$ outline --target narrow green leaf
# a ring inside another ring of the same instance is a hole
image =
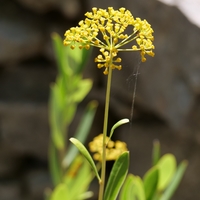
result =
[[[74,102],[78,102],[82,101],[89,92],[91,90],[92,86],[92,81],[89,79],[82,79],[79,83],[77,88],[76,89],[76,90],[72,97]]]
[[[152,165],[155,166],[159,160],[160,158],[160,144],[159,140],[155,140],[153,143],[152,159]]]
[[[68,168],[67,173],[64,178],[64,182],[68,185],[70,199],[77,199],[78,196],[80,196],[87,191],[88,188],[90,183],[93,178],[93,174],[91,170],[91,168],[89,164],[85,158],[83,156],[79,155],[78,157],[77,155],[71,166]]]
[[[92,50],[92,48],[89,50],[76,48],[72,50],[69,46],[64,46],[63,44],[63,40],[57,33],[53,33],[52,36],[53,45],[56,56],[60,74],[64,74],[63,73],[69,76],[73,74],[78,74],[82,73],[83,70],[87,61],[91,54]]]
[[[53,142],[50,142],[49,153],[49,165],[51,176],[54,186],[59,185],[57,184],[61,183],[62,179],[62,174],[58,158],[57,152]]]
[[[67,59],[69,67],[73,72],[73,74],[81,74],[85,66],[86,62],[90,56],[92,48],[89,50],[76,48],[72,50],[69,46],[64,46],[63,43],[62,39],[61,39],[63,50],[64,48],[64,54]]]
[[[144,184],[144,188],[145,192],[146,200],[151,200],[153,197],[156,191],[159,178],[159,171],[157,166],[156,166],[152,168],[145,173],[143,180]]]
[[[93,47],[92,49],[92,46],[89,50],[85,49],[82,49],[82,59],[81,66],[80,64],[77,70],[76,73],[81,73],[83,70],[85,66],[91,55]]]
[[[90,165],[94,171],[95,174],[99,181],[101,181],[101,179],[98,173],[98,171],[93,160],[91,156],[83,144],[75,138],[70,138],[70,140],[79,150],[84,156],[86,158],[90,164]]]
[[[69,125],[73,120],[77,109],[77,104],[73,102],[70,103],[72,104],[66,104],[67,108],[65,110],[66,115],[65,116],[65,121],[63,120],[65,123],[65,125]]]
[[[91,198],[93,196],[93,192],[92,191],[88,191],[80,195],[75,199],[77,200],[83,200]]]
[[[88,59],[91,53],[91,50],[82,49],[76,48],[72,50],[69,46],[67,54],[69,58],[70,63],[69,61],[70,66],[76,66],[74,67],[73,68],[74,74],[80,74],[83,70],[83,69],[85,66],[86,62]]]
[[[126,179],[123,186],[121,191],[120,194],[120,198],[118,199],[123,200],[133,200],[133,196],[134,196],[133,192],[134,184],[133,185],[134,181],[134,176],[131,174],[129,174]]]
[[[52,35],[51,35],[53,43],[54,51],[56,55],[57,64],[58,66],[62,66],[62,61],[63,55],[61,43],[61,37],[56,33],[52,33]]]
[[[70,68],[69,62],[69,58],[68,54],[69,50],[73,51],[69,48],[71,47],[67,47],[63,45],[63,41],[59,34],[55,33],[53,33],[52,36],[53,45],[55,54],[56,55],[56,59],[59,71],[59,74],[65,76],[71,76],[73,72],[72,68]]]
[[[122,184],[123,184],[127,174],[129,165],[129,152],[124,152],[115,162],[113,166],[109,177],[108,182],[106,186],[104,197],[104,200],[116,200],[118,194],[121,188]]]
[[[51,200],[70,200],[68,197],[68,192],[69,192],[66,184],[62,184],[62,183],[60,184],[56,187],[52,193]]]
[[[134,188],[133,192],[134,190],[134,195],[133,195],[135,200],[146,200],[145,197],[145,193],[143,184],[142,180],[139,176],[135,176],[134,181]]]
[[[52,140],[57,148],[59,149],[63,149],[64,147],[64,139],[62,133],[60,129],[62,127],[60,117],[61,119],[60,108],[60,104],[58,96],[58,92],[56,84],[55,83],[53,87],[51,87],[51,93],[49,103],[49,119],[51,128],[51,132]]]
[[[126,181],[125,182],[120,195],[120,200],[146,200],[145,195],[144,188],[142,180],[139,176],[134,176],[133,174],[129,174]]]
[[[161,200],[167,200],[171,199],[171,198],[176,190],[185,172],[188,165],[188,162],[186,161],[182,161],[179,165],[173,178],[166,190],[164,192],[160,199]]]
[[[129,122],[129,119],[125,119],[127,118],[120,120],[116,123],[115,123],[111,129],[109,137],[109,140],[111,138],[115,129],[120,126]]]
[[[85,111],[81,120],[74,136],[77,139],[82,143],[84,144],[87,137],[91,128],[96,111],[98,105],[97,101],[91,101],[87,106]],[[66,155],[62,163],[65,168],[69,166],[76,156],[78,152],[78,150],[74,145],[70,145]]]
[[[83,52],[82,49],[76,48],[73,49],[73,51],[70,47],[68,53],[69,58],[70,57],[72,57],[70,58],[76,62],[76,63],[74,64],[79,65],[82,63],[82,56]]]
[[[165,154],[165,155],[161,157],[162,158],[158,161],[157,165],[159,169],[159,176],[158,189],[159,191],[163,191],[168,185],[173,177],[176,170],[176,160],[174,155],[172,154]]]

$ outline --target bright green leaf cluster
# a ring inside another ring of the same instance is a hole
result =
[[[160,153],[159,144],[156,140],[153,151],[153,160],[155,164],[152,168],[147,171],[142,180],[140,177],[130,174],[127,178],[122,189],[120,196],[120,200],[125,200],[123,199],[130,200],[170,200],[178,186],[182,177],[183,177],[185,171],[187,167],[187,161],[182,161],[177,168],[175,156],[171,154],[166,154],[159,158],[158,156]]]
[[[68,148],[67,141],[69,127],[74,117],[78,104],[83,100],[90,90],[92,86],[92,80],[82,78],[82,71],[90,52],[85,50],[82,51],[78,49],[72,53],[69,47],[64,47],[60,36],[56,34],[53,34],[53,43],[57,60],[59,74],[57,75],[56,82],[51,87],[51,92],[50,96],[49,109],[51,135],[51,139],[49,151],[49,163],[52,179],[55,187],[53,191],[49,190],[46,194],[46,200],[83,200],[92,196],[92,193],[88,189],[88,188],[93,176],[90,166],[83,157],[78,156],[78,151],[74,145],[70,144]],[[74,135],[77,138],[82,142],[85,141],[90,130],[94,117],[97,106],[97,102],[92,100],[88,105],[84,112],[79,124],[77,124],[77,129]],[[76,186],[80,184],[80,188]]]
[[[77,200],[75,199],[83,200],[88,198],[92,196],[94,194],[91,192],[87,191],[90,183],[92,179],[92,174],[90,168],[90,167],[86,161],[85,163],[83,159],[81,156],[77,156],[74,161],[70,167],[67,171],[66,174],[63,178],[63,182],[57,185],[53,192],[52,192],[50,200]],[[79,187],[76,186],[79,185]]]
[[[77,108],[77,104],[83,100],[90,90],[92,86],[91,80],[87,79],[82,79],[81,72],[86,61],[86,58],[89,52],[85,50],[86,51],[82,51],[78,49],[73,55],[69,47],[64,47],[62,43],[62,39],[57,34],[53,34],[54,47],[56,53],[59,72],[55,83],[51,86],[50,107],[50,118],[51,130],[54,143],[58,149],[64,149],[66,144],[65,143],[65,134],[63,134],[66,130],[67,127],[71,122],[74,117]]]

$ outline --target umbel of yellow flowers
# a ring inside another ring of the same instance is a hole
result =
[[[128,151],[127,147],[125,142],[119,141],[120,140],[113,142],[115,141],[110,140],[110,138],[108,137],[106,137],[106,160],[110,161],[111,160],[116,160],[123,152]],[[90,151],[94,153],[93,157],[94,157],[95,160],[101,161],[102,157],[103,138],[103,134],[99,134],[101,135],[96,136],[89,144]]]
[[[98,9],[94,7],[91,12],[85,13],[86,19],[79,22],[79,26],[70,28],[65,34],[64,45],[70,45],[73,50],[78,43],[80,49],[84,48],[88,49],[93,46],[100,48],[101,54],[96,57],[94,61],[98,63],[97,66],[99,68],[105,67],[104,74],[108,74],[108,68],[110,67],[113,69],[117,68],[119,71],[122,67],[120,64],[122,58],[117,57],[118,51],[140,51],[142,63],[146,61],[145,54],[152,56],[154,56],[153,49],[155,48],[153,44],[153,30],[148,22],[139,18],[134,18],[129,10],[127,10],[123,7],[118,10],[114,10],[113,7],[108,7],[108,9]],[[134,42],[131,48],[121,48],[130,42]],[[128,27],[131,27],[131,33],[129,34],[126,33]]]

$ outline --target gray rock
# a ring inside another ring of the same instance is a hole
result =
[[[1,145],[0,158],[0,178],[3,179],[11,178],[17,174],[20,170],[22,163],[22,159],[21,161],[20,156],[16,155],[11,149],[7,148],[7,146]],[[0,141],[3,143],[2,138],[2,136]]]
[[[31,170],[26,174],[25,174],[24,178],[24,182],[25,186],[28,190],[27,192],[27,196],[30,196],[29,200],[43,200],[44,198],[44,193],[48,188],[52,188],[51,180],[50,175],[47,170],[37,169],[33,169],[35,170]]]
[[[0,183],[0,199],[3,200],[14,200],[12,199],[18,200],[22,200],[21,194],[22,194],[19,182],[17,181],[5,181],[4,183]]]
[[[43,159],[47,158],[48,145],[49,139],[48,118],[47,113],[47,109],[46,105],[38,104],[32,105],[34,104],[15,104],[9,103],[11,104],[0,103],[1,127],[1,141],[4,147],[12,151],[14,155],[19,156],[26,156],[31,155]]]
[[[45,105],[48,100],[50,87],[50,83],[54,81],[56,73],[55,69],[48,64],[42,63],[39,64],[38,61],[34,62],[32,60],[30,64],[26,63],[19,65],[15,65],[12,67],[7,67],[1,68],[0,81],[0,98],[2,103],[4,102],[9,103],[7,102],[21,103],[19,102],[34,103],[45,103]]]
[[[28,7],[28,8],[38,12],[46,12],[50,10],[55,6],[58,4],[56,3],[60,1],[52,0],[42,0],[38,1],[30,0],[16,0],[19,2],[24,6]]]
[[[59,10],[67,17],[71,19],[73,19],[77,17],[81,13],[82,7],[82,2],[79,0],[42,0],[38,1],[32,0],[18,0],[21,4],[37,12],[41,13],[45,13],[52,10]]]
[[[0,8],[0,64],[6,64],[13,63],[21,61],[22,59],[26,59],[39,54],[42,52],[44,45],[44,36],[42,26],[39,20],[33,15],[21,8],[13,2],[7,1],[2,1]]]

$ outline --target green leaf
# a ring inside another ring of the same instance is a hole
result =
[[[133,174],[129,174],[125,182],[120,195],[120,200],[146,200],[145,195],[143,183],[140,177],[138,176],[134,176]]]
[[[135,176],[134,181],[134,188],[133,192],[134,190],[134,195],[133,195],[135,199],[136,200],[146,200],[145,197],[144,187],[143,184],[142,180],[139,176]]]
[[[74,102],[78,102],[82,101],[89,92],[91,90],[92,86],[92,81],[89,79],[82,79],[79,83],[77,88],[76,89],[76,90],[72,97]]]
[[[92,191],[88,191],[84,193],[83,193],[76,198],[76,200],[83,200],[91,198],[93,196],[93,192]]]
[[[91,156],[83,144],[75,138],[70,138],[70,140],[79,150],[84,156],[88,161],[90,165],[94,171],[95,174],[99,181],[101,181],[101,179],[98,173],[98,171],[93,160]]]
[[[56,148],[61,149],[65,148],[64,147],[64,141],[63,134],[61,130],[62,125],[61,123],[62,119],[61,121],[60,106],[61,108],[60,103],[59,96],[57,86],[55,83],[53,87],[51,87],[51,93],[49,103],[49,110],[50,110],[49,114],[49,118],[51,129],[51,133],[52,139],[56,147]]]
[[[159,160],[160,158],[160,144],[159,140],[155,140],[153,143],[153,147],[152,158],[152,165],[155,166]]]
[[[160,199],[161,200],[167,200],[171,199],[171,198],[176,190],[185,172],[188,165],[188,162],[186,161],[182,161],[179,165],[174,175],[172,180],[167,188],[164,192]]]
[[[121,191],[120,194],[120,198],[118,199],[122,200],[126,200],[124,199],[129,200],[133,200],[134,195],[133,191],[134,185],[134,176],[131,174],[129,174],[126,179],[123,186]]]
[[[79,197],[86,192],[93,177],[93,172],[92,174],[91,168],[88,162],[87,161],[83,156],[79,155],[80,156],[77,156],[72,164],[68,169],[66,174],[64,178],[64,181],[67,185],[69,189],[69,192],[68,197],[70,197],[70,199],[80,199],[77,197]]]
[[[145,175],[144,176],[143,180],[144,184],[144,188],[145,192],[146,200],[150,200],[154,198],[153,197],[156,191],[159,178],[159,171],[157,166],[154,167],[147,171]]]
[[[93,48],[91,46],[89,50],[85,49],[82,49],[82,60],[81,65],[79,65],[79,69],[78,67],[76,73],[81,73],[83,71],[84,67],[89,59],[91,55],[92,51]]]
[[[62,179],[62,174],[58,158],[57,152],[53,142],[50,142],[49,153],[49,164],[51,176],[54,186],[59,185],[57,184],[61,183]]]
[[[82,72],[87,60],[88,60],[89,57],[91,53],[92,48],[89,50],[76,48],[72,50],[69,46],[68,48],[68,50],[67,54],[69,58],[70,63],[69,61],[70,66],[76,66],[72,68],[74,69],[73,70],[75,74],[80,74]]]
[[[171,180],[176,170],[176,160],[173,154],[165,154],[165,155],[161,157],[157,164],[159,171],[159,175],[158,190],[161,191],[162,191],[167,187]]]
[[[74,74],[80,74],[83,70],[86,63],[91,53],[92,48],[89,50],[76,48],[72,50],[69,46],[65,46],[64,47],[62,38],[56,33],[53,33],[52,36],[54,50],[56,54],[58,64],[61,75],[63,72],[69,75],[73,73]]]
[[[65,123],[65,125],[69,125],[73,120],[77,109],[77,104],[73,103],[75,102],[70,102],[72,103],[70,104],[65,105],[67,106],[65,110],[64,108],[66,114],[65,117],[66,120],[65,121],[63,120]],[[66,132],[66,131],[67,130],[63,131]]]
[[[82,64],[82,59],[83,49],[75,48],[72,50],[69,46],[68,51],[68,56],[72,58],[71,59],[75,61],[76,63],[74,64],[79,65]],[[75,63],[71,63],[73,64]]]
[[[116,160],[113,166],[109,177],[108,182],[106,186],[104,197],[104,200],[114,200],[116,199],[118,194],[125,179],[128,171],[129,163],[129,152],[123,152],[120,157]]]
[[[81,142],[81,143],[85,143],[85,141],[88,135],[91,128],[96,111],[98,105],[97,101],[91,101],[86,108],[86,109],[80,122],[77,129],[75,135],[73,136]],[[65,168],[69,166],[76,156],[78,152],[78,150],[74,145],[70,145],[66,155],[64,159],[62,164]]]
[[[69,61],[68,51],[70,50],[69,47],[64,46],[63,43],[62,39],[57,33],[53,33],[52,36],[53,45],[55,54],[56,55],[56,59],[59,71],[59,74],[65,76],[70,76],[74,73],[73,72],[72,68],[70,68]]]
[[[62,183],[60,184],[56,187],[52,193],[51,200],[70,200],[68,197],[68,192],[69,192],[66,184],[62,184]]]
[[[111,129],[110,133],[109,138],[111,138],[115,129],[120,126],[129,122],[129,119],[125,119],[127,118],[123,119],[114,124],[112,128]]]

